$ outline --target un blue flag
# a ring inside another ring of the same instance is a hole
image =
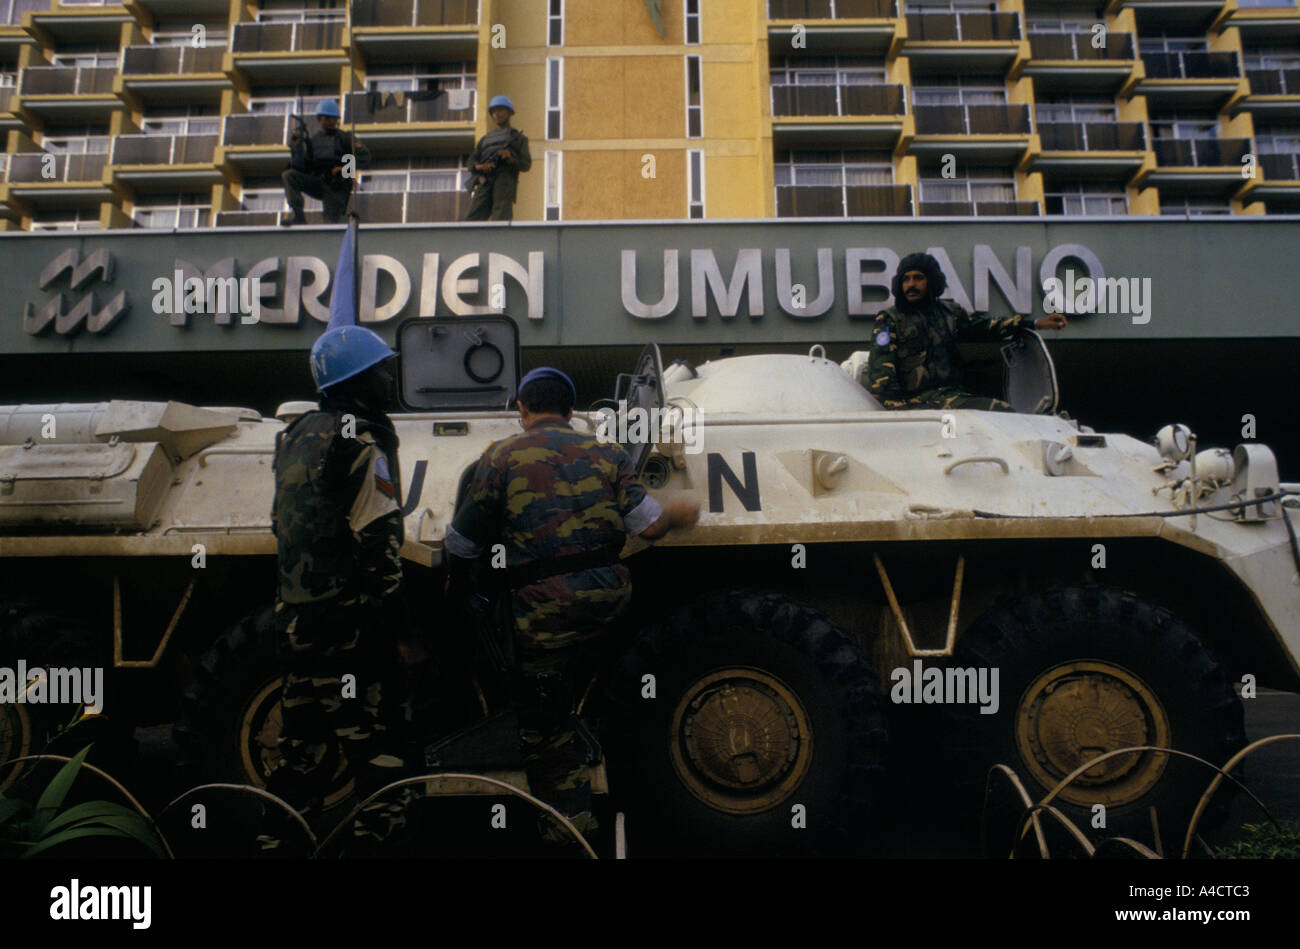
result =
[[[357,235],[357,216],[351,215],[345,232],[334,274],[328,328],[332,329],[340,326],[357,325],[358,321],[356,309],[356,283],[357,277],[355,263]]]

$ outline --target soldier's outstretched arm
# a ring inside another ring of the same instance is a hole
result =
[[[1009,338],[1022,328],[1028,329],[1033,327],[1034,322],[1033,318],[1019,315],[994,319],[978,317],[959,305],[949,303],[955,312],[957,333],[960,339],[976,341],[997,341]]]

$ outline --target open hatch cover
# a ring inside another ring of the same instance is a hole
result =
[[[611,424],[618,426],[616,431],[625,437],[634,430],[645,431],[644,425],[633,428],[632,417],[625,417],[637,409],[639,417],[646,420],[658,417],[665,403],[662,357],[658,345],[650,342],[641,352],[633,374],[620,373],[617,379],[615,397],[617,417]],[[634,441],[619,441],[634,463],[637,474],[641,474],[653,446],[651,438],[641,438]]]
[[[1001,350],[1004,362],[1004,397],[1019,414],[1054,414],[1058,409],[1059,393],[1054,366],[1044,340],[1036,331],[1022,330]]]
[[[487,411],[511,408],[516,397],[519,379],[519,349],[517,324],[505,314],[475,317],[439,317],[406,320],[398,329],[397,338],[399,357],[399,400],[405,410],[420,412]]]

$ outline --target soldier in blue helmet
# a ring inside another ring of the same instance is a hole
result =
[[[319,409],[296,418],[279,437],[274,462],[275,494],[271,517],[278,548],[279,577],[274,619],[281,653],[288,660],[282,695],[281,766],[269,776],[268,789],[310,817],[318,811],[342,750],[351,765],[362,798],[404,775],[403,658],[412,655],[405,642],[411,627],[400,592],[403,530],[396,432],[384,409],[393,397],[393,378],[386,365],[395,354],[373,331],[354,325],[327,329],[311,349],[311,371],[322,397]],[[403,800],[372,805],[355,826],[352,854],[374,848],[404,822]],[[281,835],[275,827],[263,839],[264,849],[275,849]]]
[[[281,224],[287,226],[306,223],[303,211],[303,194],[322,200],[325,222],[339,223],[345,214],[349,196],[355,183],[355,169],[368,166],[370,154],[359,139],[354,143],[350,134],[339,128],[340,114],[337,102],[325,99],[317,107],[315,113],[321,128],[313,135],[307,137],[305,127],[294,127],[290,142],[290,167],[282,173],[285,193],[291,212],[281,217]],[[346,162],[349,155],[355,156],[353,163]]]
[[[464,220],[512,220],[519,173],[530,170],[531,162],[527,136],[510,125],[515,110],[510,98],[499,94],[489,103],[489,113],[496,127],[480,139],[470,158],[473,189],[471,204]]]

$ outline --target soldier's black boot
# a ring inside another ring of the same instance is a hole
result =
[[[307,223],[302,208],[293,208],[291,214],[282,214],[280,218],[280,225],[285,227]]]

